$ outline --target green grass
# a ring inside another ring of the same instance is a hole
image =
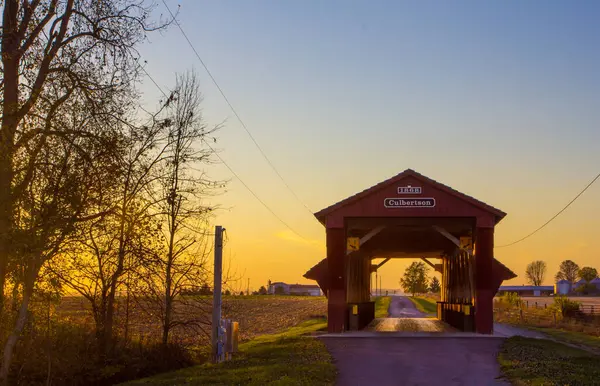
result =
[[[331,362],[331,358],[323,343],[319,339],[302,336],[313,332],[325,329],[327,325],[325,319],[311,319],[281,333],[260,336],[239,346],[239,353],[235,354],[233,360],[216,365],[208,364],[200,365],[131,382],[126,385],[257,385],[333,385],[336,375],[335,367]]]
[[[387,296],[381,296],[375,298],[375,318],[384,318],[388,316],[388,311],[389,305],[391,301],[391,297]]]
[[[529,329],[541,332],[556,340],[566,343],[585,347],[586,348],[591,349],[600,353],[600,337],[598,337],[583,333],[559,329],[550,328],[534,327],[528,327]]]
[[[409,297],[409,298],[415,305],[418,310],[424,313],[429,314],[434,316],[437,315],[437,303],[433,300],[428,298],[416,297]]]
[[[600,357],[585,351],[567,346],[560,343],[548,340],[519,337],[513,337],[505,340],[498,358],[503,374],[515,385],[526,385],[539,386],[543,385],[572,386],[598,385],[600,378]]]

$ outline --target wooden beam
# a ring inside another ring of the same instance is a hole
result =
[[[360,244],[361,246],[371,239],[371,238],[375,236],[382,231],[385,227],[384,226],[381,226],[377,227],[372,230],[360,239]]]
[[[421,257],[421,261],[422,260],[428,264],[430,266],[435,269],[435,265],[427,260],[425,257]]]
[[[377,265],[377,268],[379,268],[389,261],[391,258],[389,257],[385,259],[382,262]]]
[[[433,259],[439,259],[443,253],[441,249],[440,251],[427,252],[417,251],[412,252],[376,251],[371,254],[371,259],[378,258],[388,258],[386,257],[395,258],[413,258],[418,259],[423,257]]]
[[[386,258],[381,262],[378,264],[372,264],[371,267],[371,272],[375,272],[382,266],[390,260],[391,258],[387,257],[389,258]]]
[[[461,247],[460,240],[444,229],[438,226],[433,226],[431,227],[449,240],[454,244],[461,250],[468,252],[470,256],[471,255],[473,254],[473,251],[467,248],[465,248]]]
[[[435,226],[435,225],[431,227],[437,231],[437,232],[441,234],[453,243],[458,247],[460,247],[460,243],[459,239],[454,236],[444,229],[438,226]]]
[[[360,239],[359,245],[359,249],[368,241],[373,237],[375,236],[385,228],[384,226],[380,226],[373,229]],[[346,254],[348,255],[356,251],[347,251]]]

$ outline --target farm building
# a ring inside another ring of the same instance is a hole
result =
[[[576,289],[581,286],[587,284],[587,281],[583,279],[580,279],[580,280],[575,283],[574,282],[573,289]]]
[[[600,277],[598,277],[594,279],[589,283],[592,284],[599,290],[600,290]]]
[[[565,295],[571,292],[572,284],[572,283],[567,280],[562,280],[558,281],[555,285],[555,291],[554,291],[556,294]]]
[[[272,283],[269,283],[268,293],[271,294],[299,295],[316,296],[321,296],[322,294],[320,287],[317,285],[290,284],[282,282],[276,282]]]
[[[539,286],[524,285],[520,286],[500,286],[498,290],[497,295],[502,295],[507,292],[516,293],[522,296],[551,296],[554,292],[554,286]]]

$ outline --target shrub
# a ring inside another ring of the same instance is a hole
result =
[[[127,344],[121,341],[116,342],[114,352],[110,358],[102,359],[98,356],[98,348],[93,331],[84,327],[62,322],[53,322],[51,327],[32,324],[17,347],[10,377],[10,384],[31,385],[35,384],[78,385],[109,385],[178,369],[195,364],[187,348],[177,344],[170,344],[165,347],[158,343],[138,341]]]
[[[580,313],[580,308],[581,302],[574,301],[563,295],[559,295],[554,298],[553,308],[560,312],[564,316],[574,316]]]
[[[523,302],[519,294],[515,292],[507,292],[502,296],[501,301],[506,303],[513,307],[517,308],[521,308],[523,304]]]
[[[588,295],[591,294],[595,294],[598,292],[598,288],[593,284],[589,283],[586,283],[579,286],[574,291],[578,294]]]

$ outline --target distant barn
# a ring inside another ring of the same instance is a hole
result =
[[[516,293],[522,296],[549,296],[554,294],[554,286],[540,286],[525,285],[521,286],[500,286],[496,295],[500,296],[506,293]]]
[[[275,282],[269,284],[268,293],[271,294],[294,295],[315,296],[321,296],[322,294],[320,287],[317,285],[291,284],[288,284],[283,282]]]

